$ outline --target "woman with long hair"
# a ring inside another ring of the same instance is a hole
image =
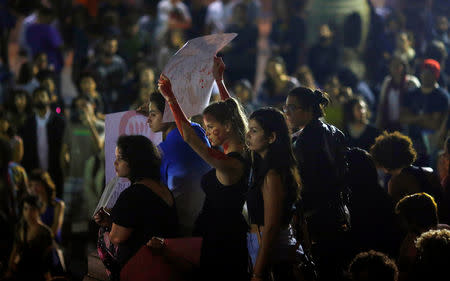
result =
[[[112,280],[120,280],[120,270],[134,254],[149,240],[154,236],[167,237],[175,237],[178,232],[178,220],[173,196],[169,189],[160,183],[160,156],[158,150],[148,138],[140,135],[120,136],[115,150],[116,158],[114,165],[117,176],[128,178],[132,185],[121,193],[114,206],[110,211],[102,209],[94,216],[95,222],[101,226],[99,234],[98,249],[103,262],[108,270]]]
[[[169,79],[162,75],[159,81],[159,89],[169,104],[176,121],[177,127],[183,138],[199,156],[203,158],[213,168],[203,176],[201,186],[206,195],[201,213],[197,219],[194,234],[203,238],[200,261],[200,280],[248,280],[248,255],[246,237],[248,226],[242,213],[245,197],[248,187],[248,163],[243,157],[245,150],[245,136],[247,129],[247,121],[237,101],[230,96],[223,82],[223,74],[225,66],[221,58],[214,57],[213,75],[219,87],[222,100],[208,106],[202,114],[206,129],[206,134],[210,141],[212,146],[223,148],[223,152],[208,147],[195,132],[179,105],[175,96],[172,91]]]
[[[24,198],[22,204],[22,219],[19,223],[16,231],[15,240],[10,258],[8,270],[6,274],[6,280],[12,280],[50,280],[51,276],[50,272],[51,266],[52,235],[51,230],[40,220],[40,213],[41,205],[37,197],[31,195]]]
[[[257,237],[257,245],[255,239],[250,239],[250,245],[254,246],[259,245],[257,253],[253,253],[254,267],[252,281],[267,280],[270,274],[277,280],[292,280],[292,272],[290,268],[288,248],[296,244],[290,224],[293,212],[292,208],[298,197],[300,182],[288,128],[284,114],[279,110],[272,108],[265,108],[253,112],[249,119],[249,131],[247,135],[247,145],[252,154],[252,170],[249,191],[247,197],[247,204],[250,220],[252,224],[251,232],[257,234],[249,237]]]
[[[55,185],[48,172],[38,169],[34,169],[29,176],[30,188],[39,199],[41,206],[40,213],[40,217],[43,223],[50,227],[55,238],[56,242],[61,242],[61,231],[64,219],[64,210],[65,206],[63,201],[56,197],[56,190]]]

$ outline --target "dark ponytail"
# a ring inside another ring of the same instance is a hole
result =
[[[298,87],[291,90],[288,95],[296,98],[300,104],[304,109],[313,113],[313,118],[317,119],[324,116],[324,110],[330,102],[328,94],[319,90],[313,90],[309,88],[303,87]]]
[[[230,123],[233,129],[237,134],[241,142],[245,144],[245,136],[248,129],[248,122],[243,110],[240,104],[237,100],[233,98],[229,98],[228,100],[215,102],[206,107],[202,114],[206,114],[210,115],[215,118],[218,122],[222,124]]]

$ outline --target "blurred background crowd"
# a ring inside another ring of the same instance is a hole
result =
[[[349,146],[369,150],[382,131],[399,131],[411,138],[418,156],[414,165],[432,167],[443,184],[448,174],[448,155],[443,150],[450,126],[449,112],[450,60],[450,0],[196,0],[0,0],[0,173],[1,242],[0,272],[6,271],[13,240],[10,234],[22,226],[16,223],[22,215],[20,201],[29,193],[37,195],[40,202],[25,201],[29,207],[38,206],[40,218],[51,230],[59,249],[63,250],[67,269],[75,280],[86,274],[88,253],[95,250],[97,228],[90,218],[104,187],[104,147],[105,114],[135,109],[148,101],[151,93],[157,90],[157,79],[170,57],[190,39],[209,34],[234,32],[239,35],[220,53],[226,65],[225,80],[233,96],[240,101],[248,113],[262,106],[282,107],[290,90],[299,86],[322,90],[329,94],[331,101],[325,112],[325,121],[345,132]],[[211,101],[220,99],[217,87],[213,87]],[[40,241],[51,243],[43,236]]]

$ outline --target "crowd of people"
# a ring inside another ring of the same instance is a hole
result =
[[[447,1],[387,1],[382,9],[369,0],[370,23],[366,39],[362,40],[360,14],[349,14],[342,25],[330,21],[319,26],[315,44],[307,43],[308,1],[218,0],[134,0],[18,1],[0,0],[0,277],[10,280],[81,280],[87,272],[87,253],[97,250],[111,280],[120,280],[121,271],[143,245],[164,258],[186,280],[403,280],[429,280],[445,274],[450,260],[450,96],[448,92],[450,83],[450,10]],[[170,58],[187,40],[207,34],[236,32],[238,36],[213,59],[213,88],[210,102],[201,115],[187,117],[172,90],[170,79],[160,74]],[[151,132],[162,133],[162,142],[156,145],[143,136],[121,136],[117,142],[114,165],[117,176],[130,179],[131,186],[121,193],[113,209],[102,209],[92,217],[105,185],[105,114],[133,109],[147,117]],[[165,238],[202,237],[199,265],[187,263],[165,247]],[[21,66],[16,72],[8,49],[16,36]],[[261,52],[265,18],[271,15],[268,52]],[[162,122],[166,105],[170,107],[176,122]],[[68,84],[75,85],[76,97],[68,96]],[[69,82],[63,70],[70,67]],[[258,66],[263,72],[258,84]],[[67,56],[74,56],[69,66]]]

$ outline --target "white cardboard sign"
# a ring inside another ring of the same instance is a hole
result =
[[[213,57],[226,45],[238,35],[235,33],[226,33],[224,34],[217,34],[200,37],[190,40],[169,60],[162,73],[170,79],[173,92],[177,99],[180,106],[187,117],[191,117],[195,115],[200,114],[209,103],[213,83],[214,79],[212,74],[213,62]],[[172,113],[166,102],[163,118],[163,122],[173,122],[174,118]]]
[[[141,135],[145,136],[151,140],[156,147],[162,140],[162,133],[153,133],[148,126],[146,117],[133,111],[126,111],[106,115],[105,124],[105,179],[107,184],[94,214],[97,212],[100,207],[105,207],[112,208],[120,193],[130,185],[129,181],[124,178],[117,178],[114,167],[116,143],[120,135]]]

